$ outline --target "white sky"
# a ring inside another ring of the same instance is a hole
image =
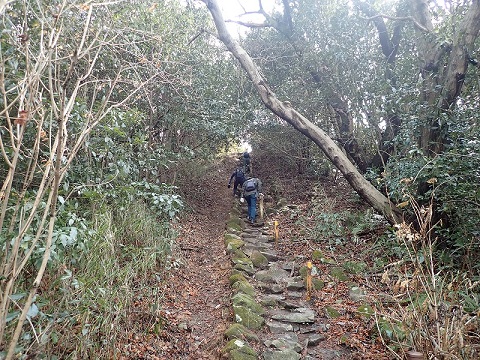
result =
[[[253,11],[258,10],[258,0],[220,0],[220,6],[222,9],[225,19],[232,18],[239,15],[243,13],[243,7],[247,11]]]

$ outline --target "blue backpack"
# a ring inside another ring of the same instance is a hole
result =
[[[248,192],[256,190],[256,183],[254,179],[252,178],[247,180],[244,187],[246,192]]]

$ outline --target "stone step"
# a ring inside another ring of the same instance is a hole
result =
[[[254,334],[248,341],[243,336],[236,339],[242,343],[242,348],[235,350],[243,353],[252,351],[258,358],[266,360],[323,359],[341,359],[346,355],[336,350],[322,348],[322,343],[327,337],[329,326],[322,321],[329,321],[320,317],[317,311],[307,299],[306,295],[305,279],[299,275],[299,268],[304,265],[306,259],[300,258],[288,257],[278,254],[275,247],[274,238],[267,228],[254,227],[250,224],[246,224],[238,235],[244,244],[238,249],[243,254],[235,254],[231,256],[241,256],[240,260],[232,259],[235,265],[235,270],[246,275],[238,281],[245,281],[249,284],[231,284],[236,293],[232,299],[235,303],[236,322],[241,324]],[[241,289],[247,289],[248,295],[237,295]],[[264,319],[260,329],[258,318]],[[257,328],[248,327],[250,323],[255,323]],[[250,309],[245,308],[251,301],[253,302]]]

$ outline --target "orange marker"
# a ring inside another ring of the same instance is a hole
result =
[[[306,265],[307,267],[306,287],[307,292],[306,297],[306,299],[307,301],[311,299],[312,289],[313,291],[312,278],[312,264],[309,260]]]
[[[274,236],[275,242],[277,242],[279,238],[279,235],[278,222],[276,219],[274,222]]]

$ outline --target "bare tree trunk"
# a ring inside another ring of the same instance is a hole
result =
[[[400,210],[393,205],[388,199],[369,182],[366,180],[331,138],[321,129],[308,120],[307,118],[290,106],[290,103],[280,101],[271,90],[253,61],[243,48],[232,38],[227,29],[221,12],[217,0],[202,0],[207,6],[214,20],[218,33],[219,38],[225,45],[228,49],[238,60],[250,78],[260,97],[265,106],[278,116],[287,122],[300,132],[312,140],[324,153],[340,171],[355,191],[368,203],[375,209],[384,215],[391,224],[401,222],[402,218],[402,214]]]

